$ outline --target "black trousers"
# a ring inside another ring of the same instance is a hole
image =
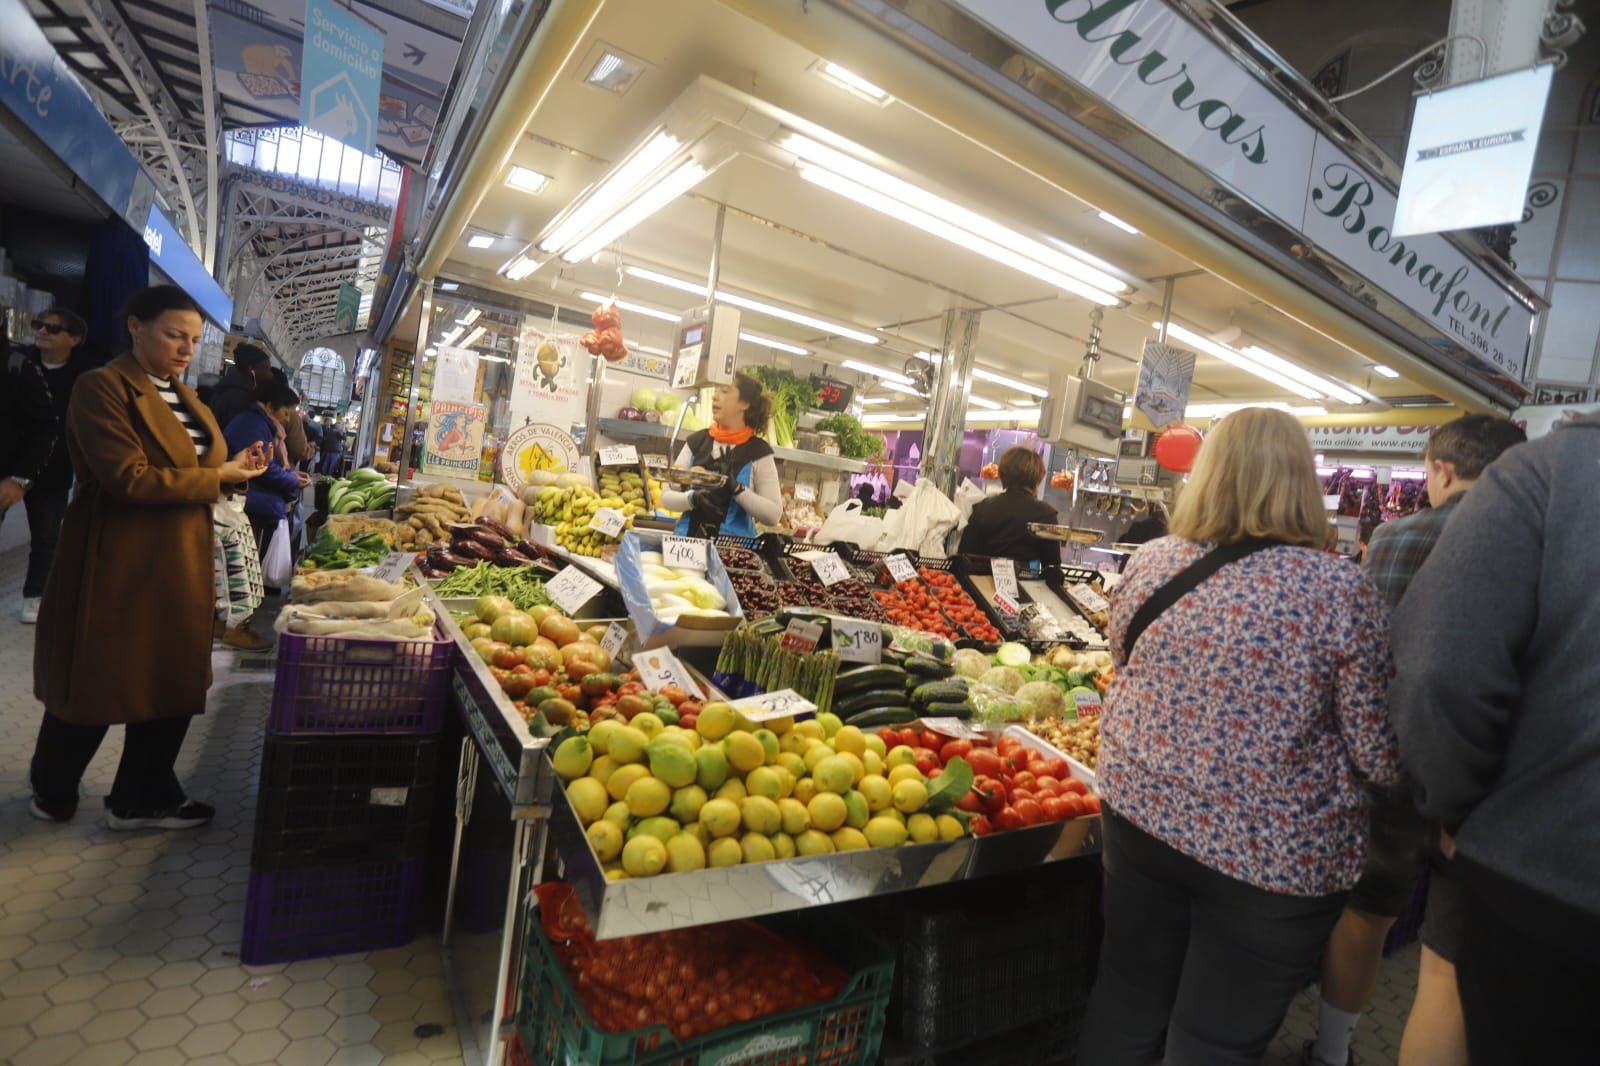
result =
[[[69,497],[69,487],[47,488],[36,486],[25,494],[19,506],[26,509],[30,540],[29,554],[23,588],[24,598],[37,598],[43,595],[49,570],[53,561],[62,521]],[[7,512],[0,509],[0,521]]]
[[[1600,1001],[1600,964],[1594,960],[1594,942],[1582,945],[1590,950],[1587,959],[1572,950],[1579,944],[1554,945],[1506,922],[1495,907],[1486,904],[1472,885],[1464,885],[1465,907],[1457,965],[1457,976],[1465,1019],[1469,1057],[1474,1066],[1524,1062],[1541,1066],[1577,1066],[1596,1062],[1600,1030],[1595,1018],[1595,1004]]]
[[[178,716],[127,725],[124,749],[106,806],[112,810],[163,809],[181,805],[187,797],[175,774],[174,765],[191,721],[191,716]],[[31,765],[31,780],[35,794],[48,802],[77,803],[80,780],[110,727],[71,724],[46,712],[43,716]]]
[[[1079,1058],[1080,1066],[1148,1066],[1162,1060],[1166,1066],[1258,1066],[1296,993],[1315,975],[1323,947],[1342,909],[1347,893],[1306,898],[1272,893],[1221,874],[1166,845],[1106,808],[1104,814],[1105,935]]]

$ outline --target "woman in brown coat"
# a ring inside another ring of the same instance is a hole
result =
[[[126,724],[125,748],[107,804],[112,829],[186,828],[205,824],[214,810],[187,798],[172,769],[191,719],[206,708],[215,599],[211,506],[226,491],[239,488],[266,468],[258,448],[227,458],[224,437],[206,406],[179,379],[200,342],[203,323],[198,306],[178,288],[158,285],[135,294],[124,310],[133,350],[79,379],[68,407],[66,437],[76,483],[41,607],[35,652],[35,694],[46,705],[31,769],[34,816],[62,822],[75,814],[81,777],[111,725]]]

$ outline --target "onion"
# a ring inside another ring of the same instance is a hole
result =
[[[638,408],[631,406],[624,406],[618,410],[618,418],[623,420],[638,421],[642,418],[641,412]]]

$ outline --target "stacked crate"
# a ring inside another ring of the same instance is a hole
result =
[[[439,772],[440,728],[447,697],[454,645],[448,641],[388,641],[285,635],[281,636],[274,694],[263,755],[241,960],[255,965],[404,945],[414,934],[423,884],[423,865]]]

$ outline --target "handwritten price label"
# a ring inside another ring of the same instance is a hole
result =
[[[851,574],[841,559],[832,553],[823,553],[813,557],[810,561],[814,572],[820,581],[826,586],[831,586],[850,579]]]
[[[804,654],[814,651],[820,642],[824,630],[820,624],[808,622],[798,619],[792,619],[786,628],[780,642],[780,647],[784,650]]]
[[[882,629],[876,622],[851,618],[835,618],[832,623],[833,646],[842,661],[870,664],[879,664],[882,659]]]
[[[1020,602],[1020,594],[1017,582],[1014,560],[1007,558],[993,558],[991,562],[991,572],[996,592],[1009,598],[1013,604]]]
[[[697,699],[704,699],[705,695],[688,670],[669,649],[659,648],[636,653],[632,661],[646,687],[654,692],[673,684]]]
[[[994,597],[994,602],[1001,612],[1009,617],[1015,617],[1021,609],[1017,602],[1005,593],[997,590]]]
[[[1085,584],[1067,586],[1066,590],[1070,598],[1079,606],[1091,614],[1109,612],[1110,606],[1109,601],[1094,589]]]
[[[1081,719],[1097,718],[1101,716],[1104,703],[1098,694],[1091,696],[1084,694],[1074,698],[1076,715]]]
[[[614,538],[618,537],[626,527],[626,517],[621,511],[611,508],[600,508],[591,516],[589,527],[600,532],[609,537]]]
[[[755,722],[813,714],[817,709],[816,705],[791,689],[784,689],[731,701],[731,705],[748,720]]]
[[[552,602],[566,614],[572,615],[602,589],[601,583],[592,578],[574,566],[568,566],[546,583],[545,590]]]
[[[990,737],[986,732],[961,719],[950,717],[922,718],[922,724],[927,730],[957,739],[989,741]]]
[[[612,622],[608,626],[606,631],[601,640],[601,648],[613,659],[617,659],[629,635],[627,628],[616,622]]]
[[[896,583],[917,580],[918,576],[916,568],[904,554],[892,554],[885,559],[885,564],[891,577]]]
[[[663,560],[666,566],[676,569],[690,569],[705,572],[708,568],[707,541],[703,539],[669,535],[663,538],[662,550]]]
[[[598,453],[599,465],[603,467],[635,464],[639,461],[637,449],[634,445],[623,444],[601,447]]]
[[[374,577],[387,582],[398,583],[407,571],[414,557],[414,553],[408,552],[391,552],[385,558],[373,571]]]
[[[817,498],[817,492],[816,488],[809,484],[803,483],[796,483],[794,490],[794,495],[796,500],[803,502],[814,502]]]

